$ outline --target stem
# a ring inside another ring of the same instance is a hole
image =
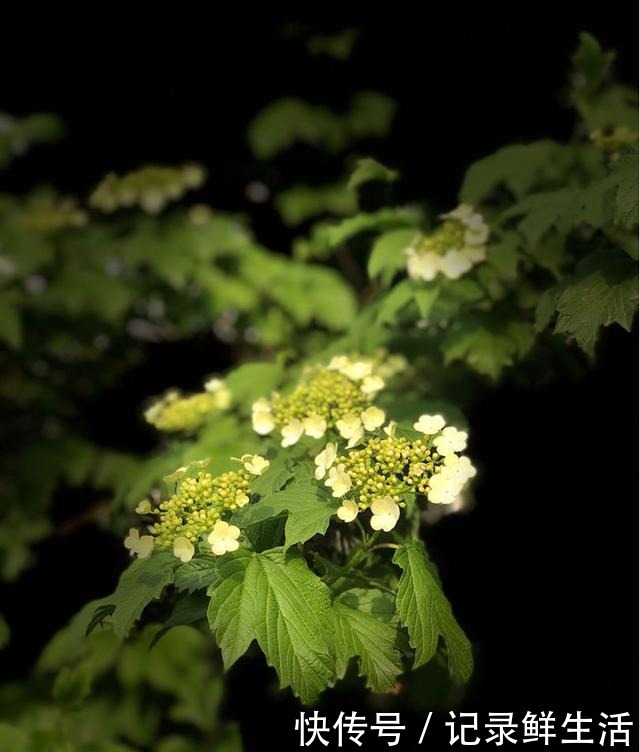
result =
[[[357,517],[355,521],[359,529],[361,535],[362,543],[363,547],[366,547],[367,543],[367,534],[365,529],[361,522]]]
[[[402,547],[398,544],[392,543],[381,543],[376,545],[369,548],[368,551],[373,551],[383,549],[391,549],[396,550]]]
[[[325,581],[327,585],[330,585],[339,579],[359,562],[364,557],[368,554],[374,541],[376,540],[380,533],[380,531],[375,531],[368,540],[363,540],[362,546],[354,551],[353,553],[344,565],[335,572],[329,579]]]
[[[354,572],[350,575],[360,581],[366,584],[370,585],[395,597],[397,594],[397,592],[391,588],[375,579],[367,577],[359,572]]]

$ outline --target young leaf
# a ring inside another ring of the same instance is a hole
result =
[[[433,573],[424,545],[421,541],[414,541],[402,546],[393,557],[393,562],[403,570],[399,585],[396,603],[402,624],[407,627],[411,646],[416,650],[414,669],[428,662],[436,653],[440,636],[444,639],[448,653],[449,672],[454,680],[460,683],[466,683],[472,673],[473,663],[471,646],[466,636],[452,614],[449,602],[443,593]]]
[[[383,592],[375,590],[354,589],[343,592],[334,600],[333,609],[336,620],[335,640],[336,644],[336,669],[338,678],[344,677],[350,658],[358,658],[360,675],[366,677],[366,686],[376,692],[385,692],[395,685],[396,678],[402,671],[402,664],[400,654],[395,645],[397,630],[391,622],[395,613],[393,600]]]
[[[313,702],[334,679],[334,662],[329,645],[333,638],[329,629],[330,591],[309,569],[301,554],[295,551],[286,555],[278,549],[259,554],[240,549],[221,558],[218,566],[220,577],[210,590],[211,599],[208,611],[209,624],[222,651],[225,667],[229,668],[246,651],[253,640],[257,640],[269,663],[278,673],[282,687],[290,686],[295,694],[306,704]]]
[[[285,551],[292,545],[308,540],[317,534],[326,532],[330,519],[340,505],[339,501],[330,496],[317,484],[310,485],[301,484],[289,486],[285,489],[266,496],[257,502],[247,506],[235,513],[234,522],[243,528],[288,512],[285,528]]]

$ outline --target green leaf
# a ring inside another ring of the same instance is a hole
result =
[[[120,638],[126,637],[134,624],[139,618],[146,607],[151,601],[160,597],[165,587],[173,582],[174,572],[180,561],[168,551],[159,551],[144,559],[136,559],[122,575],[114,594],[110,597],[103,599],[103,602],[114,609],[111,615],[111,623],[113,631]]]
[[[526,353],[533,342],[533,333],[531,325],[524,321],[503,322],[489,318],[477,317],[452,326],[442,342],[442,347],[446,364],[459,359],[465,361],[471,368],[496,380],[503,369],[513,364],[516,358]]]
[[[282,377],[282,365],[274,363],[247,363],[233,370],[225,379],[225,383],[233,395],[234,401],[247,411],[251,409],[251,404],[260,397],[270,393],[279,383]]]
[[[556,324],[555,331],[575,338],[579,346],[590,355],[594,354],[596,340],[600,327],[616,323],[630,332],[638,305],[637,264],[620,252],[616,253],[603,251],[594,254],[581,262],[575,282],[564,287],[557,301],[558,318]]]
[[[452,614],[451,607],[436,580],[424,546],[420,540],[403,545],[395,554],[392,561],[404,571],[400,579],[396,603],[401,622],[408,629],[410,644],[416,651],[414,665],[414,669],[428,662],[435,655],[440,636],[447,646],[449,671],[453,679],[459,683],[466,683],[471,676],[473,665],[471,646],[466,636]]]
[[[300,484],[288,486],[284,489],[266,496],[257,502],[246,506],[235,513],[233,519],[235,524],[244,527],[288,513],[285,529],[285,551],[291,546],[308,540],[318,533],[324,534],[328,527],[330,519],[340,505],[339,501],[328,495],[322,487],[317,484],[309,485]]]
[[[517,275],[517,267],[522,257],[519,251],[520,242],[516,233],[509,233],[500,240],[489,244],[487,248],[487,261],[500,275],[503,279],[515,279]]]
[[[406,267],[406,256],[404,252],[416,236],[416,230],[412,228],[402,228],[383,233],[374,243],[368,262],[368,274],[371,279],[381,275],[386,283],[393,277],[395,273]]]
[[[366,677],[366,686],[375,692],[384,692],[395,686],[396,678],[402,671],[402,663],[400,654],[395,645],[398,634],[395,626],[391,622],[395,612],[393,600],[383,592],[375,590],[352,589],[341,593],[334,601],[333,606],[336,622],[336,668],[338,679],[345,675],[350,659],[358,658],[360,676]]]
[[[374,212],[362,212],[332,225],[326,229],[326,241],[330,247],[334,248],[342,245],[353,238],[363,233],[378,232],[398,228],[415,227],[416,221],[415,214],[410,211],[384,208]]]
[[[174,574],[174,584],[178,590],[185,590],[191,592],[201,589],[208,588],[213,582],[217,576],[216,567],[216,560],[212,557],[197,557],[186,563],[180,563],[177,567]]]
[[[286,555],[278,549],[258,554],[240,550],[222,557],[219,563],[220,578],[210,589],[211,600],[208,613],[209,622],[221,650],[227,670],[246,651],[253,640],[257,640],[269,664],[277,670],[282,688],[290,686],[295,694],[306,704],[313,702],[334,679],[334,663],[330,647],[332,637],[329,629],[330,591],[309,569],[301,554],[295,550]]]
[[[581,32],[579,36],[579,46],[572,58],[574,69],[574,86],[578,89],[594,93],[603,81],[605,75],[615,58],[615,52],[604,52],[599,43],[593,36],[585,32]]]
[[[419,286],[414,289],[414,299],[418,309],[420,316],[422,320],[428,320],[432,310],[438,298],[441,289],[438,284]]]
[[[379,162],[372,158],[367,157],[359,160],[349,179],[348,188],[352,190],[356,190],[362,185],[368,182],[375,181],[379,181],[391,183],[396,181],[400,174],[395,170],[388,168]]]
[[[621,155],[615,162],[609,179],[616,187],[614,213],[614,221],[624,227],[630,229],[638,224],[638,215],[639,205],[638,201],[639,189],[638,166],[638,152],[635,150],[629,154]]]
[[[342,183],[321,186],[296,185],[279,194],[275,201],[276,207],[284,222],[290,226],[296,226],[310,219],[324,214],[339,215],[347,215],[357,211],[357,204],[354,194]]]
[[[472,204],[480,203],[491,196],[503,184],[516,198],[522,198],[535,186],[547,184],[558,180],[561,176],[559,158],[566,147],[552,141],[544,140],[525,145],[514,145],[505,147],[471,165],[466,174],[460,192],[460,200]]]
[[[410,280],[404,279],[392,288],[381,300],[377,316],[377,324],[389,323],[395,320],[396,315],[414,298],[414,288]]]

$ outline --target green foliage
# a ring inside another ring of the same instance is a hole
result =
[[[446,660],[454,684],[468,682],[473,665],[471,645],[456,620],[419,533],[425,510],[436,504],[464,503],[474,466],[459,453],[466,442],[460,405],[536,353],[543,363],[554,335],[594,356],[601,328],[615,323],[630,331],[637,311],[638,172],[633,134],[596,134],[588,144],[579,130],[567,144],[548,140],[506,146],[469,167],[458,195],[465,204],[438,219],[427,204],[395,205],[387,187],[402,177],[372,158],[360,159],[350,177],[336,176],[323,186],[296,185],[282,191],[274,202],[285,224],[302,228],[291,259],[259,245],[244,220],[197,205],[162,215],[160,210],[202,182],[186,168],[144,168],[123,177],[108,176],[84,208],[47,189],[0,199],[0,362],[8,375],[0,380],[0,399],[19,413],[1,429],[17,448],[0,462],[11,502],[0,532],[1,576],[14,578],[29,563],[31,545],[51,531],[45,508],[56,490],[88,483],[109,497],[94,518],[125,534],[137,512],[148,544],[159,518],[165,531],[152,550],[126,545],[140,556],[124,571],[114,594],[90,604],[46,648],[38,667],[53,695],[33,707],[47,719],[35,726],[31,707],[20,713],[0,694],[0,746],[32,750],[37,739],[51,748],[118,749],[149,747],[166,752],[194,749],[202,737],[221,750],[239,747],[238,728],[217,721],[222,692],[217,650],[228,670],[255,641],[281,682],[305,703],[314,703],[323,691],[358,674],[373,692],[391,691],[405,672]],[[74,408],[80,397],[98,396],[146,356],[148,343],[186,339],[212,328],[220,340],[233,345],[235,364],[223,378],[231,402],[182,425],[146,458],[89,443],[85,419]],[[300,143],[345,158],[358,140],[388,133],[395,105],[379,93],[356,94],[342,115],[294,98],[280,100],[258,115],[248,130],[249,143],[258,159],[269,160]],[[585,34],[574,60],[571,101],[589,128],[628,128],[634,94],[612,81],[612,56]],[[355,39],[347,32],[339,38],[311,40],[311,52],[344,57]],[[47,419],[20,434],[20,417],[34,413]],[[368,188],[385,195],[367,212]],[[7,637],[0,619],[0,648]],[[97,217],[91,207],[114,215]]]
[[[383,165],[377,161],[371,158],[365,158],[359,160],[349,179],[348,186],[351,190],[356,190],[363,185],[369,182],[380,182],[393,183],[398,179],[399,173]]]
[[[334,153],[342,151],[354,141],[367,137],[380,137],[388,131],[395,112],[395,105],[388,97],[376,92],[359,92],[353,96],[348,110],[342,115],[336,115],[324,107],[313,105],[296,98],[284,98],[272,104],[257,115],[249,127],[247,134],[250,146],[257,158],[264,160],[272,159],[298,142]]]
[[[566,280],[559,290],[551,292],[554,307],[559,312],[554,331],[575,338],[580,347],[590,355],[594,354],[597,337],[601,327],[616,323],[630,332],[638,304],[637,264],[621,253],[604,252],[600,251],[584,259],[577,267],[575,276]]]
[[[247,527],[278,516],[286,512],[285,539],[284,551],[286,552],[293,544],[305,542],[317,534],[324,534],[328,527],[331,516],[335,514],[339,503],[315,484],[296,483],[288,486],[284,489],[266,495],[256,503],[248,506],[235,513],[234,521],[242,527]]]
[[[279,549],[258,554],[241,550],[222,559],[219,565],[219,581],[210,589],[209,621],[228,669],[246,651],[253,640],[257,640],[269,663],[277,670],[282,687],[290,686],[303,702],[312,703],[333,677],[333,662],[326,636],[330,605],[329,590],[310,572],[301,556],[296,551],[285,555]]]
[[[178,562],[170,552],[159,552],[147,559],[138,559],[124,572],[114,593],[97,612],[100,621],[103,615],[109,614],[112,629],[118,637],[126,637],[133,625],[151,601],[160,597],[165,587],[173,582],[173,578]]]
[[[350,659],[358,659],[359,673],[366,678],[366,686],[374,692],[385,692],[392,688],[403,668],[400,654],[396,646],[398,635],[393,600],[385,593],[374,590],[353,589],[345,591],[334,600],[336,648],[336,670],[339,678],[345,675]]]
[[[429,661],[436,653],[440,637],[444,640],[447,650],[450,673],[455,680],[461,683],[466,682],[471,674],[473,661],[470,644],[451,612],[451,606],[442,591],[422,543],[417,540],[404,546],[397,551],[393,560],[403,571],[399,584],[397,599],[398,609],[401,621],[408,629],[410,642],[416,651],[414,666],[418,667]]]

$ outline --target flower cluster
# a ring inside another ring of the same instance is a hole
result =
[[[475,213],[472,207],[462,203],[454,210],[442,216],[443,222],[435,231],[428,235],[420,235],[406,251],[407,259],[407,271],[410,278],[431,281],[440,273],[450,279],[458,279],[476,264],[484,260],[486,256],[486,243],[489,233],[488,227],[479,213]]]
[[[168,432],[183,431],[193,431],[201,425],[209,414],[215,411],[227,409],[231,402],[231,393],[222,380],[218,379],[212,379],[205,384],[205,391],[191,395],[183,396],[176,390],[170,391],[145,411],[145,419],[159,430]]]
[[[242,467],[214,477],[202,468],[192,477],[186,476],[187,468],[180,468],[174,475],[182,475],[172,496],[155,508],[148,499],[141,501],[136,510],[139,514],[157,519],[148,526],[149,535],[140,536],[139,531],[132,527],[123,544],[141,559],[150,554],[156,545],[160,548],[172,547],[175,556],[185,562],[194,556],[196,543],[205,536],[215,556],[238,549],[239,528],[222,519],[226,512],[233,512],[249,503],[249,487],[252,477],[263,474],[269,467],[269,461],[258,455],[244,455],[240,460]]]
[[[396,435],[396,426],[392,423],[384,428],[384,434],[369,439],[362,447],[339,455],[335,443],[328,443],[315,459],[315,478],[331,489],[333,497],[344,500],[336,515],[345,522],[353,521],[362,510],[370,509],[372,529],[390,531],[398,522],[403,495],[410,493],[422,494],[432,503],[440,504],[453,502],[469,479],[475,475],[475,469],[468,458],[459,454],[466,446],[467,434],[447,425],[441,415],[422,415],[413,428],[423,434],[423,438],[412,440]]]
[[[107,213],[112,212],[119,208],[131,207],[137,205],[149,214],[159,214],[170,201],[179,199],[189,190],[199,188],[204,182],[206,175],[205,170],[198,165],[189,164],[178,168],[154,166],[145,167],[122,176],[110,173],[101,181],[90,196],[89,203],[93,207]]]
[[[405,368],[407,362],[400,356],[388,356],[381,351],[374,358],[350,357],[345,355],[335,356],[326,367],[313,367],[304,371],[298,384],[292,393],[287,395],[273,394],[270,399],[262,398],[252,405],[252,421],[254,430],[261,435],[267,435],[279,427],[282,447],[290,446],[298,442],[303,435],[321,439],[328,430],[333,428],[353,446],[363,438],[364,432],[374,430],[384,423],[385,413],[371,404],[375,396],[385,385],[385,378],[389,378]]]

